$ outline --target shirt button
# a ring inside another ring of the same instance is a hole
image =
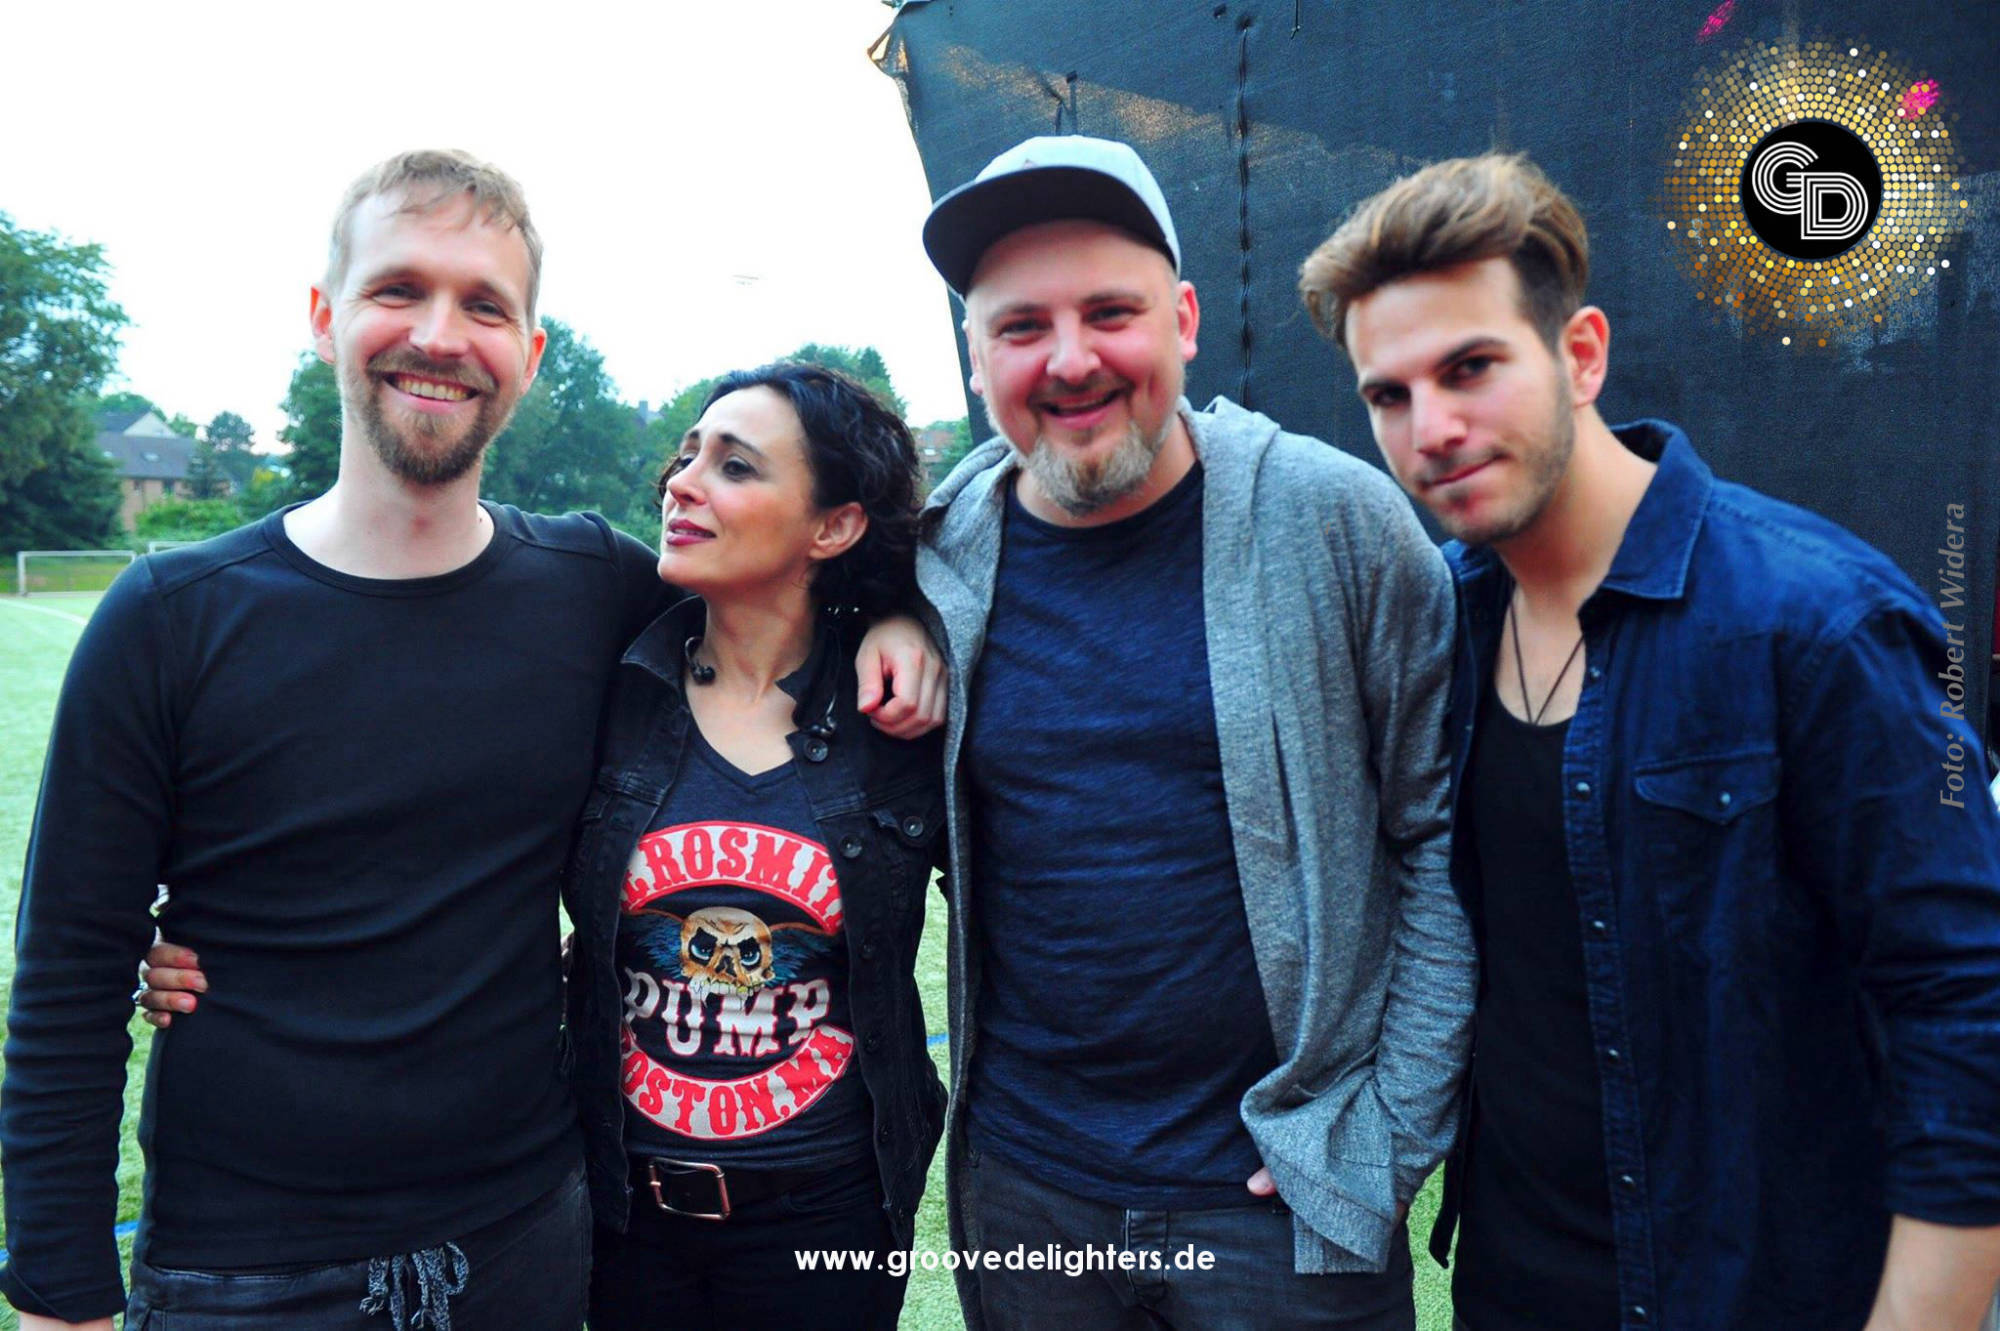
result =
[[[1586,781],[1578,781],[1574,787],[1576,795],[1583,796],[1587,796],[1590,792],[1590,784]]]
[[[863,1041],[864,1049],[871,1052],[879,1049],[881,1041],[879,1034],[871,1033]]]
[[[1636,1190],[1636,1179],[1628,1173],[1620,1175],[1618,1180],[1620,1187],[1628,1191]]]
[[[889,1127],[885,1126],[880,1128],[877,1135],[878,1141],[886,1145],[892,1140],[893,1134]]]
[[[1630,1311],[1631,1318],[1634,1322],[1645,1323],[1649,1322],[1649,1313],[1644,1305],[1633,1305]]]
[[[1622,1051],[1615,1047],[1605,1050],[1607,1061],[1615,1065],[1622,1062]]]
[[[855,859],[862,853],[863,847],[860,838],[850,834],[841,840],[839,848],[843,857],[849,859]]]
[[[872,960],[875,954],[875,945],[871,942],[864,942],[859,949],[861,957],[865,960]]]
[[[913,839],[920,838],[925,830],[925,822],[921,817],[912,816],[903,820],[901,825],[902,831],[905,836]]]
[[[816,763],[824,761],[828,753],[828,747],[825,741],[819,737],[815,736],[807,739],[804,745],[804,753],[807,760]]]
[[[1732,803],[1732,796],[1729,792],[1725,791],[1719,794],[1718,799],[1719,806],[1723,808],[1728,808]]]
[[[1594,680],[1602,678],[1602,671],[1600,667],[1596,666],[1589,666],[1588,671],[1589,677]]]
[[[1590,922],[1590,927],[1594,935],[1601,936],[1608,934],[1608,923],[1602,919],[1595,919]]]

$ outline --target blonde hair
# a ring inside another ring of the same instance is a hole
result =
[[[425,150],[403,151],[367,170],[348,187],[334,219],[324,288],[330,293],[338,291],[349,260],[349,236],[353,215],[364,201],[377,196],[403,195],[398,213],[427,212],[455,196],[468,196],[481,220],[510,227],[521,236],[529,256],[529,278],[525,295],[527,324],[534,325],[543,246],[530,218],[522,187],[503,171],[458,150]]]
[[[1345,350],[1344,315],[1353,302],[1390,283],[1417,274],[1493,258],[1507,258],[1518,275],[1525,315],[1550,346],[1582,303],[1590,266],[1587,231],[1576,207],[1525,155],[1493,153],[1439,162],[1399,180],[1363,202],[1301,265],[1298,290],[1318,329]]]

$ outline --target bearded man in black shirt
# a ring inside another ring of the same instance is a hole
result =
[[[613,662],[663,602],[654,552],[590,514],[547,519],[477,499],[482,454],[532,383],[546,341],[535,315],[541,248],[518,184],[462,153],[412,152],[390,159],[353,184],[336,219],[327,274],[312,292],[311,335],[342,385],[340,476],[329,492],[220,538],[142,559],[110,589],[76,648],[60,702],[24,880],[0,1122],[9,1258],[0,1286],[30,1331],[170,1317],[181,1327],[580,1327],[590,1232],[573,1108],[565,1085],[555,887],[592,770],[598,709]],[[154,929],[147,909],[160,883],[171,888],[161,928],[194,950],[210,985],[199,1015],[154,1042],[141,1129],[149,1173],[128,1306],[119,1279],[112,1224],[131,965]],[[914,623],[897,621],[893,668],[863,648],[863,704],[885,728],[923,729],[938,708],[917,686],[882,705],[883,673],[913,681]]]

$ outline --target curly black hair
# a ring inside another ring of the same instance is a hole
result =
[[[807,463],[814,480],[814,504],[822,510],[858,502],[869,521],[865,533],[850,549],[826,562],[813,574],[812,592],[821,609],[833,616],[857,615],[866,621],[909,610],[916,599],[915,565],[919,466],[914,440],[906,423],[865,386],[837,370],[804,362],[782,361],[722,375],[702,403],[701,412],[728,394],[756,387],[770,388],[788,400],[802,425]],[[658,483],[663,495],[668,477],[663,470]]]

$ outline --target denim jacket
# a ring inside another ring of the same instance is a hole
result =
[[[1615,431],[1627,447],[1660,463],[1601,587],[1582,605],[1586,675],[1563,755],[1564,831],[1582,927],[1589,1018],[1600,1082],[1623,1328],[1686,1331],[1847,1331],[1863,1326],[1880,1276],[1891,1214],[1965,1226],[2000,1223],[2000,821],[1982,791],[1972,729],[1952,711],[1952,669],[1964,670],[1964,617],[1947,621],[1886,558],[1832,523],[1714,476],[1674,426],[1643,421]],[[1462,606],[1451,715],[1454,789],[1462,789],[1481,683],[1491,674],[1513,581],[1490,549],[1447,546]],[[1485,895],[1464,799],[1454,813],[1451,877],[1475,923]],[[1464,1159],[1455,1158],[1432,1250],[1442,1256],[1457,1214]],[[1953,749],[1966,773],[1961,794],[1948,787]]]
[[[942,1130],[945,1091],[926,1050],[926,1027],[913,972],[930,876],[944,820],[940,737],[904,742],[885,737],[855,711],[854,642],[825,629],[803,676],[790,746],[824,845],[835,855],[842,902],[858,1067],[873,1105],[875,1149],[890,1227],[899,1245],[908,1247],[928,1166]],[[621,661],[601,725],[599,769],[582,814],[562,897],[576,929],[566,1024],[594,1210],[598,1223],[624,1231],[631,1203],[618,1046],[623,994],[613,958],[619,902],[629,859],[679,772],[692,720],[682,686],[683,644],[703,623],[703,606],[692,598],[668,611],[639,635]]]

